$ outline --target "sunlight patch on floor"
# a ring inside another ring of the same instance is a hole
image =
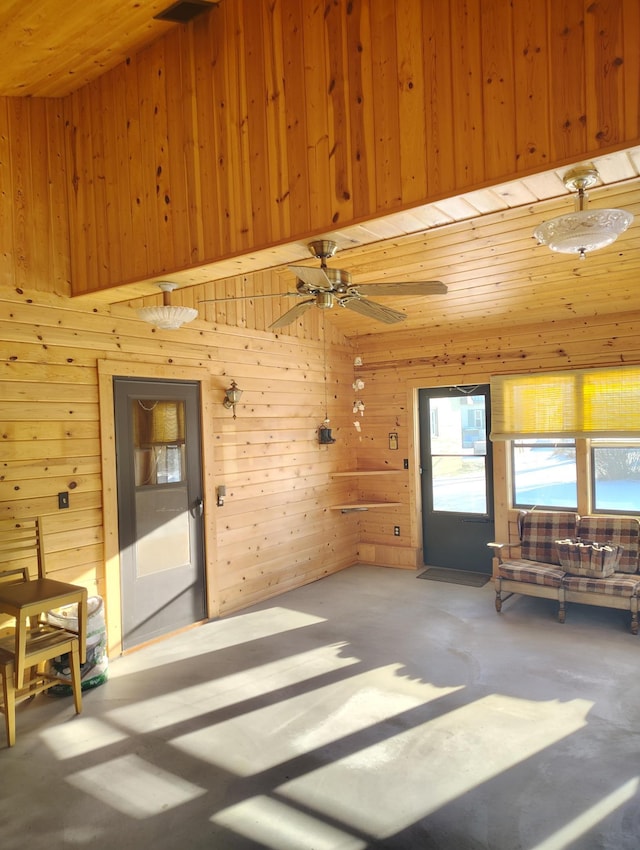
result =
[[[495,694],[475,701],[390,737],[283,784],[277,790],[284,797],[314,808],[318,813],[378,838],[393,835],[489,780],[584,727],[592,703],[584,700],[539,702]],[[405,783],[400,780],[408,763],[412,766],[411,781],[413,788],[423,788],[425,793],[407,795]],[[481,753],[481,759],[473,758],[476,752]]]
[[[367,743],[384,733],[383,726],[404,713],[459,690],[459,686],[447,687],[411,683],[395,678],[396,671],[402,669],[401,665],[390,665],[373,671],[366,671],[313,690],[176,738],[170,743],[177,749],[240,776],[249,776],[328,746],[356,734],[367,732]]]
[[[326,622],[326,619],[292,609],[275,606],[268,609],[231,616],[225,619],[209,622],[190,630],[188,641],[162,641],[145,647],[143,652],[132,652],[120,658],[111,666],[109,677],[113,679],[141,670],[147,671],[156,667],[180,660],[189,660],[198,655],[211,653],[250,642]]]
[[[148,818],[184,804],[206,793],[206,789],[197,786],[134,755],[127,755],[69,775],[66,780],[77,789],[107,804],[117,811],[130,817],[138,819]]]
[[[128,738],[128,734],[101,720],[80,715],[69,722],[62,723],[43,729],[39,736],[59,760],[77,757],[113,744]]]
[[[299,653],[288,655],[282,658],[218,678],[213,678],[175,690],[168,681],[168,693],[107,711],[105,717],[113,723],[132,732],[149,732],[194,719],[259,697],[267,700],[269,692],[300,684],[315,677],[327,675],[358,663],[359,659],[343,654],[345,644],[339,643]],[[205,723],[204,734],[209,735],[210,723]],[[236,722],[244,722],[242,714]]]
[[[354,836],[320,819],[266,796],[256,796],[221,811],[211,818],[212,822],[219,824],[272,850],[363,850],[368,846],[368,842]]]
[[[637,794],[640,785],[639,778],[635,777],[624,784],[568,823],[561,829],[540,843],[531,848],[531,850],[567,850],[567,848],[580,846],[576,843],[586,834]]]

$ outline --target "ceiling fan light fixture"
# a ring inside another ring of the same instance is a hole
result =
[[[315,307],[324,310],[337,306],[349,309],[375,321],[390,324],[406,320],[406,314],[369,299],[369,296],[425,296],[447,292],[447,286],[440,281],[391,281],[366,283],[361,287],[353,285],[352,275],[348,270],[327,267],[326,259],[334,255],[337,249],[336,243],[330,240],[317,240],[308,245],[311,255],[321,260],[319,268],[302,265],[289,265],[288,270],[296,275],[295,292],[266,293],[205,299],[200,302],[222,302],[232,300],[292,296],[304,299],[267,326],[274,331],[300,319],[308,310]]]
[[[534,237],[555,252],[577,254],[583,260],[587,252],[601,249],[614,242],[632,223],[634,216],[625,210],[615,209],[605,209],[589,210],[585,208],[587,199],[586,189],[595,184],[598,179],[598,173],[593,165],[575,167],[564,176],[564,184],[569,190],[576,191],[576,209],[572,212],[544,222],[535,229]]]
[[[334,305],[334,296],[332,292],[318,292],[315,296],[315,306],[321,309],[331,309]]]
[[[195,320],[198,315],[197,309],[180,306],[174,306],[169,303],[169,293],[176,289],[177,285],[171,282],[159,282],[158,287],[163,291],[163,305],[139,308],[137,312],[138,318],[163,330],[173,330],[178,329],[184,324]]]

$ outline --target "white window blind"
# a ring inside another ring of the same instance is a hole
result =
[[[496,376],[491,379],[491,403],[492,429],[490,437],[493,441],[534,437],[542,438],[581,437],[597,438],[610,437],[640,437],[640,365],[619,367],[518,375]]]

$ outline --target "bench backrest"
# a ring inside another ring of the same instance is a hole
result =
[[[536,511],[527,512],[522,518],[521,525],[521,557],[524,559],[559,565],[560,563],[555,541],[559,539],[575,538],[577,534],[578,514],[570,512],[550,511]]]
[[[615,569],[620,572],[633,573],[638,571],[640,547],[640,520],[630,517],[584,516],[579,519],[577,530],[577,536],[583,540],[596,541],[601,544],[610,543],[622,546],[623,550],[619,564]]]

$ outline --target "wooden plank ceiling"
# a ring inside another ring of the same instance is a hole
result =
[[[164,35],[175,23],[153,19],[172,5],[174,0],[63,0],[4,0],[0,5],[0,28],[3,60],[0,66],[0,96],[62,97],[95,79],[147,45]]]
[[[416,297],[396,296],[371,298],[407,314],[407,319],[394,325],[382,324],[353,311],[335,306],[324,315],[346,337],[414,331],[424,334],[467,333],[516,325],[543,325],[549,321],[617,314],[640,309],[640,146],[592,160],[600,176],[600,183],[589,192],[588,205],[593,208],[624,208],[636,217],[630,228],[615,243],[580,260],[576,255],[559,254],[538,243],[532,234],[538,223],[574,210],[574,199],[561,180],[566,169],[531,175],[504,185],[483,189],[366,223],[317,235],[336,242],[339,252],[326,262],[329,267],[346,270],[365,297],[367,283],[400,281],[441,280],[449,288],[446,294]],[[226,295],[223,280],[235,279],[235,292],[246,297],[265,290],[262,284],[254,281],[253,274],[270,267],[276,280],[271,291],[282,293],[295,291],[296,277],[287,264],[318,265],[305,244],[298,241],[169,276],[181,287],[221,280],[219,290],[207,286],[206,297]],[[201,316],[211,321],[223,321],[224,301],[218,315],[213,304],[200,304]],[[128,297],[126,288],[99,293],[102,298],[117,301]],[[198,307],[199,288],[191,301],[185,292],[183,303]],[[284,303],[282,312],[298,302],[293,298]],[[141,290],[149,294],[148,283]]]
[[[614,244],[579,259],[576,255],[559,254],[538,243],[532,233],[540,222],[574,210],[574,200],[562,182],[563,171],[538,174],[507,185],[482,190],[343,231],[325,234],[342,248],[327,264],[348,271],[364,296],[367,282],[439,280],[447,284],[448,293],[429,296],[372,298],[407,314],[407,320],[393,325],[382,325],[348,309],[334,308],[326,314],[346,337],[411,330],[430,332],[468,332],[473,328],[539,324],[546,321],[626,312],[640,308],[640,147],[594,161],[602,178],[612,182],[590,190],[589,205],[593,208],[624,208],[636,217],[630,228]],[[283,292],[295,285],[295,278],[286,267],[282,269]],[[404,228],[407,235],[394,235]],[[313,266],[318,260],[304,261]]]
[[[350,272],[356,285],[364,287],[367,282],[436,279],[447,283],[447,294],[427,297],[385,297],[381,302],[408,313],[406,322],[384,326],[347,309],[327,310],[327,317],[347,337],[380,332],[415,330],[425,333],[505,323],[532,324],[551,318],[599,315],[640,309],[638,290],[640,251],[640,147],[595,159],[602,184],[592,190],[589,202],[595,207],[623,207],[636,215],[635,223],[616,243],[579,261],[575,256],[555,254],[536,243],[531,233],[538,223],[573,208],[560,171],[527,176],[506,185],[487,188],[351,228],[317,235],[337,242],[340,251],[328,264]],[[63,15],[58,0],[7,0],[0,7],[3,59],[0,69],[0,96],[62,97],[109,70],[130,55],[163,35],[175,24],[154,20],[154,16],[171,6],[171,0],[74,0],[65,3]],[[303,262],[314,265],[304,244],[294,242],[169,277],[183,286],[196,286],[212,280],[245,275],[247,293],[251,293],[251,273],[272,267],[284,293],[293,289],[296,281],[286,264]],[[154,291],[148,282],[141,286],[108,291],[93,300],[121,301]]]

